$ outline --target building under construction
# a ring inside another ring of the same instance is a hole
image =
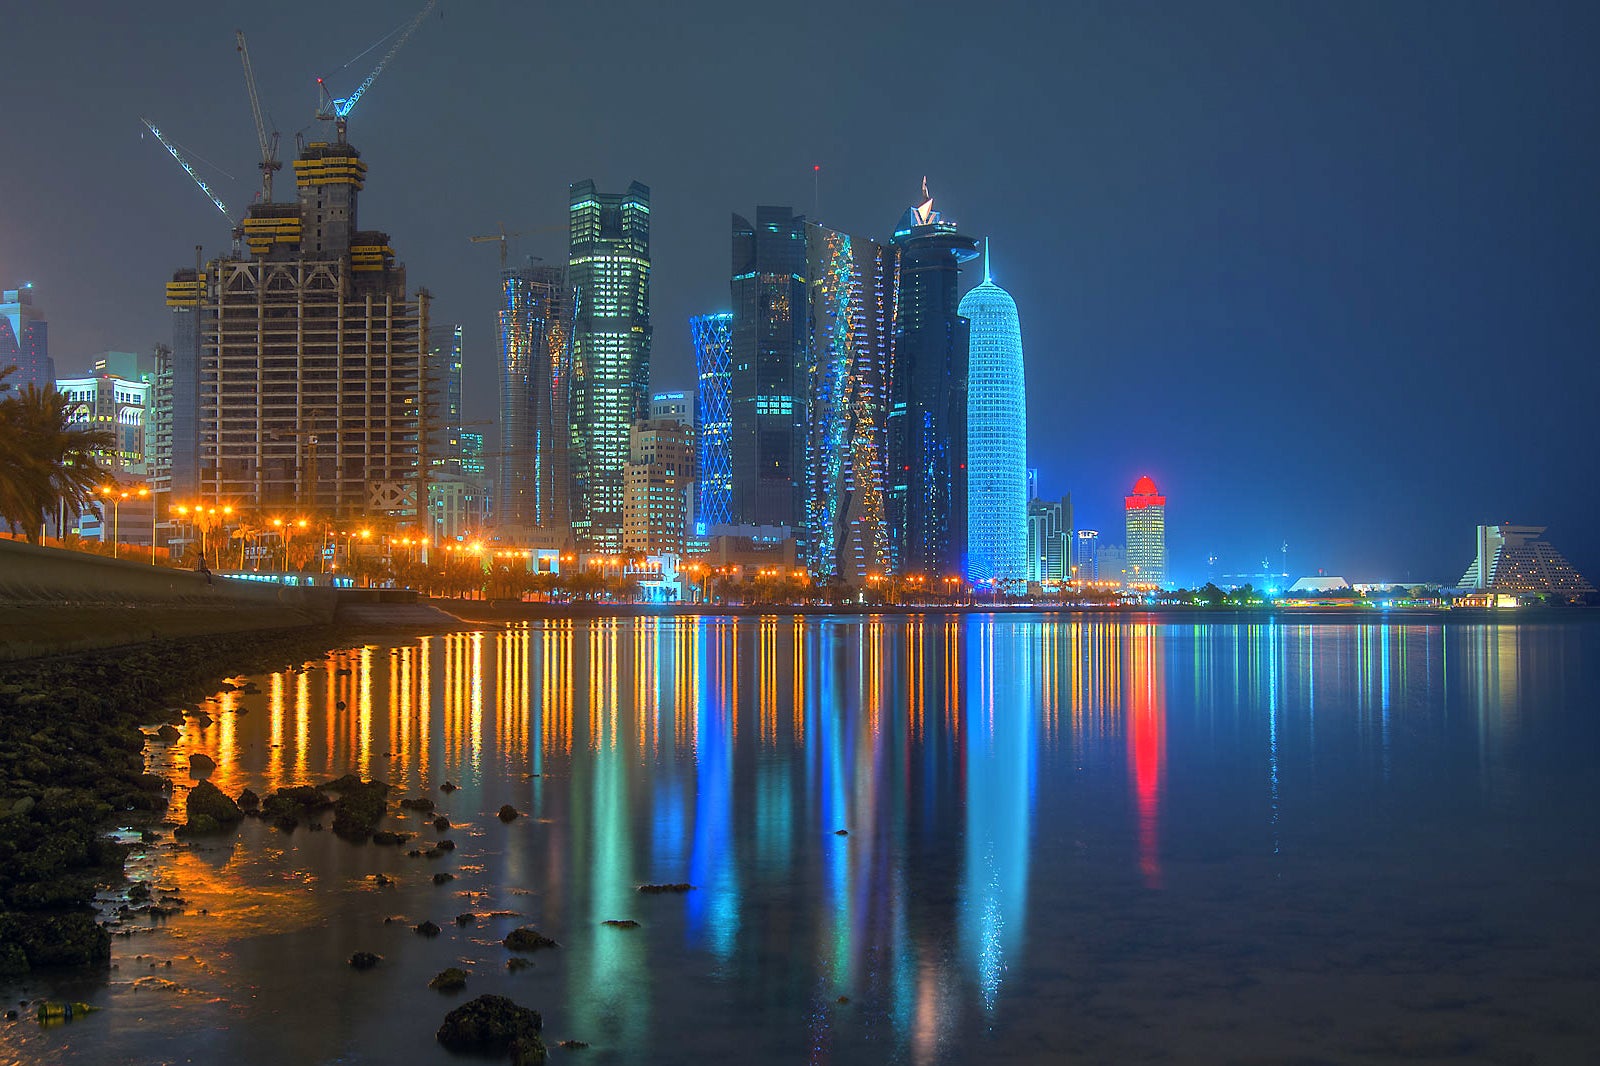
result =
[[[285,508],[336,515],[417,517],[428,459],[427,292],[408,293],[405,275],[385,232],[360,228],[357,203],[368,169],[355,148],[341,139],[307,144],[293,164],[297,201],[256,203],[242,222],[242,247],[233,254],[175,274],[166,291],[174,317],[174,344],[162,377],[157,483],[179,499],[192,496],[252,508]]]

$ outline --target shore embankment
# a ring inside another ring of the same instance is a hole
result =
[[[271,632],[215,633],[206,637],[156,638],[140,646],[0,663],[0,978],[15,977],[43,967],[103,965],[109,961],[110,937],[90,907],[99,886],[120,884],[126,849],[107,834],[114,822],[152,831],[167,804],[168,782],[145,771],[146,726],[182,723],[179,707],[216,691],[225,677],[301,662],[351,642],[347,632],[324,625]]]
[[[294,629],[332,624],[337,604],[332,590],[285,587],[215,578],[210,575],[0,539],[0,660],[18,660],[47,655],[129,646],[149,641],[220,634]]]

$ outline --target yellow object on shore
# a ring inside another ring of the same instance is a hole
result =
[[[96,1011],[100,1008],[81,1002],[45,1002],[39,1006],[37,1014],[38,1020],[42,1023],[57,1021],[70,1021],[77,1017]]]

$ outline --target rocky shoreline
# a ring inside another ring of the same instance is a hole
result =
[[[348,631],[328,626],[266,633],[239,633],[154,641],[136,647],[0,664],[0,979],[18,977],[43,968],[104,966],[110,962],[110,934],[100,925],[92,905],[98,887],[122,883],[126,848],[108,835],[113,823],[153,826],[167,806],[170,783],[145,771],[143,725],[182,723],[180,708],[218,690],[224,678],[315,658],[351,642]]]

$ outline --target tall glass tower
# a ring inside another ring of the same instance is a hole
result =
[[[622,551],[624,480],[632,422],[648,417],[650,347],[650,190],[636,181],[622,194],[600,194],[591,180],[569,186],[569,280],[574,302],[570,408],[570,499],[572,534],[582,549],[613,553]]]
[[[925,575],[929,580],[966,573],[967,529],[967,400],[969,321],[958,312],[959,265],[977,257],[977,243],[935,210],[924,179],[921,200],[905,212],[891,239],[901,255],[897,320],[888,425],[889,464],[887,494],[891,562],[896,573]]]
[[[757,206],[755,224],[735,213],[731,220],[731,291],[734,313],[731,336],[730,385],[733,474],[732,510],[738,523],[801,527],[804,508],[801,493],[806,442],[806,273],[807,245],[804,219],[788,207]]]
[[[970,352],[967,393],[967,524],[968,540],[967,577],[972,582],[1024,580],[1028,575],[1028,518],[1024,366],[1018,314],[1014,299],[991,279],[986,247],[984,280],[960,301],[959,314],[970,321]]]
[[[495,524],[503,539],[514,540],[537,531],[565,534],[568,524],[568,393],[570,373],[569,320],[571,305],[562,266],[531,266],[504,272],[500,313],[500,423],[503,443],[495,503]]]
[[[695,421],[698,427],[696,534],[703,537],[711,525],[732,523],[733,466],[731,450],[730,371],[731,330],[734,316],[730,313],[692,316],[690,324],[696,356],[697,384],[695,406]]]
[[[1150,476],[1141,476],[1125,500],[1126,566],[1128,580],[1135,585],[1162,586],[1166,581],[1167,557],[1165,539],[1165,511],[1166,497],[1160,493],[1156,484]]]

